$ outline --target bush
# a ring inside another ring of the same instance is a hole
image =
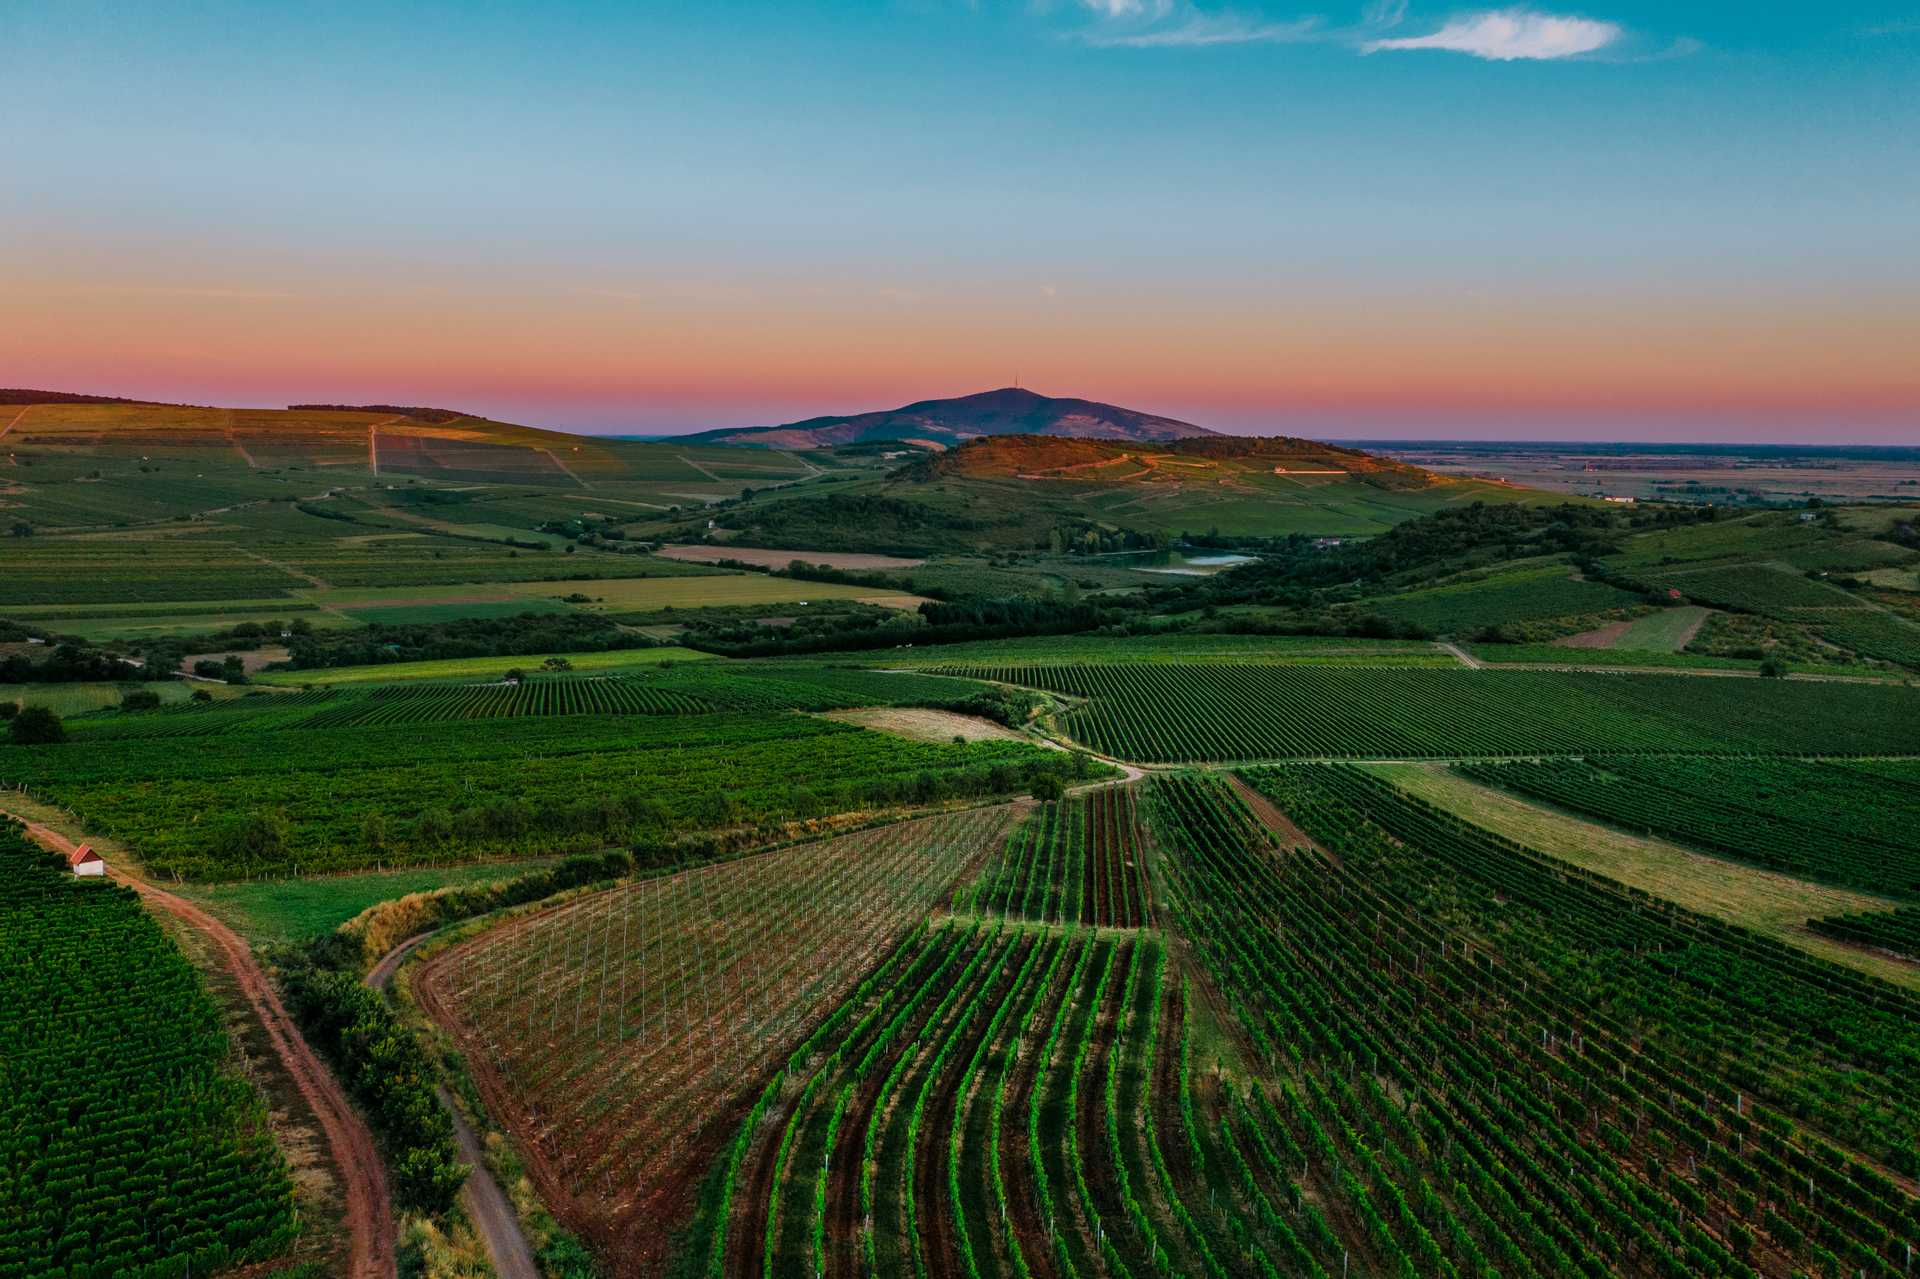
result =
[[[20,712],[20,706],[18,702],[9,700],[0,702],[0,722],[11,721]]]
[[[452,1120],[434,1092],[432,1064],[416,1038],[402,1025],[384,997],[347,972],[296,965],[281,974],[289,1007],[311,1041],[330,1059],[371,1120],[394,1174],[395,1197],[401,1204],[436,1216],[451,1208],[466,1174],[455,1145]]]
[[[1771,678],[1785,678],[1788,673],[1788,666],[1784,659],[1776,654],[1768,654],[1760,663],[1759,672],[1762,677]]]
[[[129,691],[121,698],[120,709],[124,711],[135,711],[157,709],[162,702],[157,692],[145,689]]]
[[[52,710],[39,706],[29,706],[13,715],[9,727],[9,740],[16,745],[32,745],[63,743],[67,736],[62,721]]]
[[[256,861],[278,862],[285,858],[290,844],[290,825],[285,813],[277,809],[255,809],[238,818],[231,823],[222,841],[225,853],[242,863]]]
[[[1031,794],[1036,800],[1049,801],[1057,801],[1064,797],[1065,785],[1059,776],[1049,773],[1040,773],[1033,778],[1031,784]]]

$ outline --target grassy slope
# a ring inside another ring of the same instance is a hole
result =
[[[492,863],[222,884],[184,886],[178,891],[210,911],[256,945],[303,940],[336,928],[371,905],[429,889],[510,878],[551,864],[555,859],[534,858],[503,864]]]
[[[1443,766],[1418,764],[1362,764],[1403,789],[1494,832],[1581,867],[1598,872],[1701,913],[1748,927],[1817,955],[1913,989],[1920,989],[1920,966],[1904,964],[1809,933],[1805,922],[1836,913],[1893,909],[1896,902],[1726,862],[1666,841],[1636,836],[1534,804],[1454,774]]]

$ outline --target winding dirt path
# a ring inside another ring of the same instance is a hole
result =
[[[470,1170],[461,1192],[461,1201],[484,1243],[498,1279],[542,1279],[531,1248],[506,1195],[486,1165],[482,1144],[475,1132],[444,1087],[436,1087],[437,1098],[451,1116],[460,1153]],[[365,978],[365,984],[385,995],[401,963],[419,946],[434,936],[438,929],[405,940],[386,953]]]
[[[274,1051],[295,1082],[324,1133],[341,1175],[351,1240],[349,1275],[354,1279],[395,1279],[394,1225],[384,1169],[369,1130],[352,1107],[336,1079],[304,1040],[246,943],[228,927],[194,904],[119,870],[110,869],[110,878],[136,891],[150,907],[165,911],[208,937],[261,1022]],[[23,819],[28,836],[55,853],[69,855],[75,842],[48,826]]]

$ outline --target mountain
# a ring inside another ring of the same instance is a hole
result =
[[[816,417],[779,426],[717,429],[683,437],[686,442],[780,448],[817,448],[886,440],[910,441],[945,447],[973,437],[1015,435],[1139,441],[1211,437],[1217,433],[1197,425],[1085,399],[1049,397],[1021,388],[1004,388],[956,398],[925,400],[894,409],[847,416]]]

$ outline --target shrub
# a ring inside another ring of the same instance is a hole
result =
[[[9,727],[9,739],[15,745],[38,745],[64,742],[67,736],[62,721],[51,709],[39,706],[29,706],[13,715]]]

